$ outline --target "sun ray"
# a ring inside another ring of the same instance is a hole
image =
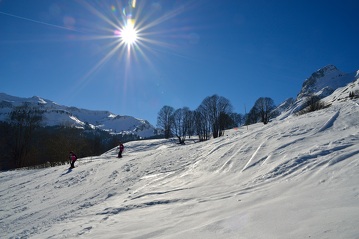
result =
[[[145,10],[149,6],[148,2],[131,0],[126,2],[129,4],[122,5],[120,0],[116,5],[111,5],[99,2],[92,2],[81,0],[77,0],[99,20],[103,22],[101,28],[92,28],[88,29],[87,40],[101,40],[106,43],[102,49],[103,55],[85,75],[81,79],[79,83],[81,88],[85,86],[90,80],[92,75],[98,71],[108,62],[113,60],[119,64],[119,71],[124,75],[115,75],[114,78],[121,79],[122,88],[125,94],[126,87],[130,83],[129,79],[133,78],[133,74],[132,70],[135,63],[145,62],[152,69],[156,69],[154,57],[159,59],[161,56],[170,55],[178,57],[186,57],[182,51],[181,47],[171,39],[185,39],[192,27],[185,27],[163,28],[161,25],[193,8],[194,5],[182,5],[166,13],[156,14],[156,12]],[[100,26],[99,24],[94,26]]]
[[[116,17],[112,18],[109,18],[105,13],[100,11],[101,8],[97,8],[89,3],[88,1],[81,1],[82,4],[91,12],[96,16],[108,23],[110,25],[114,28],[119,27],[117,26],[121,24],[121,21],[118,21]],[[115,18],[115,22],[114,20]]]

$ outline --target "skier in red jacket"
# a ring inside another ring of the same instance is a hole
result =
[[[118,158],[122,158],[122,153],[124,149],[124,146],[120,141],[119,148]]]
[[[70,152],[69,158],[71,166],[70,165],[71,170],[73,168],[75,168],[74,164],[77,159],[77,157],[75,153],[71,151]]]

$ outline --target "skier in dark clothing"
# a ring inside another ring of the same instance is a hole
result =
[[[122,153],[124,149],[124,146],[120,141],[119,148],[118,158],[122,158]]]
[[[71,151],[69,156],[70,164],[71,164],[70,168],[75,168],[74,164],[77,159],[77,157],[75,153]]]

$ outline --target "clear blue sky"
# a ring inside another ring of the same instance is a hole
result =
[[[304,80],[316,70],[329,64],[334,64],[341,70],[349,73],[359,69],[359,1],[355,0],[249,0],[137,0],[132,12],[132,18],[138,31],[137,43],[131,47],[121,44],[117,33],[126,22],[128,15],[128,1],[42,0],[0,0],[0,92],[21,97],[39,96],[54,101],[59,104],[95,110],[108,110],[119,115],[128,115],[147,120],[155,126],[158,112],[165,105],[180,108],[186,106],[194,111],[205,97],[217,94],[230,100],[236,113],[244,113],[244,104],[249,111],[258,97],[271,97],[277,105],[290,97],[296,97]]]

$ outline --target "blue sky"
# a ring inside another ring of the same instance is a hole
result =
[[[194,111],[205,97],[217,94],[230,100],[236,113],[244,113],[244,105],[249,111],[258,97],[271,97],[277,105],[290,97],[296,97],[304,80],[316,70],[329,64],[334,64],[341,70],[349,73],[359,69],[359,30],[358,23],[359,1],[353,0],[334,1],[330,0],[272,0],[136,0],[134,7],[129,8],[128,1],[102,1],[26,0],[0,0],[0,92],[21,97],[39,96],[54,101],[59,104],[95,110],[108,110],[114,113],[144,119],[155,125],[158,112],[165,105],[180,108],[186,106]],[[137,42],[130,46],[123,44],[117,33],[125,25],[128,18],[132,19],[138,32]]]

